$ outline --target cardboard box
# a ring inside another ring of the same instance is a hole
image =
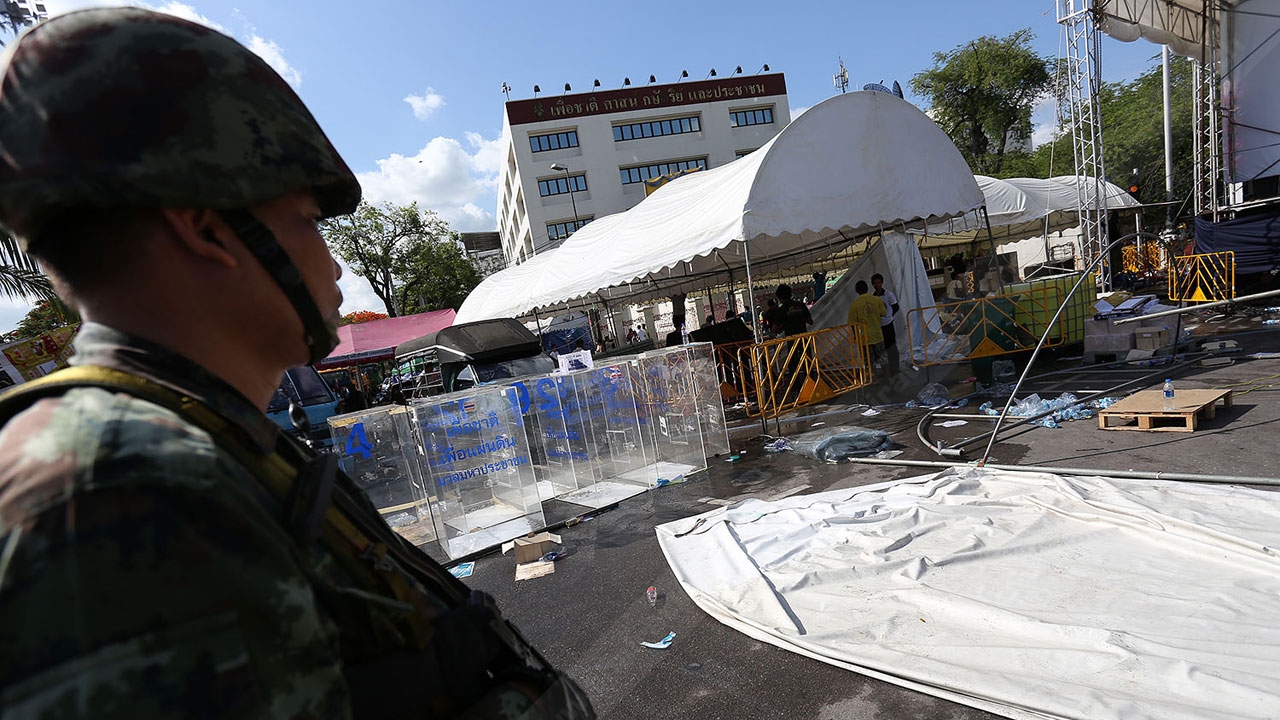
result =
[[[1148,349],[1153,350],[1162,348],[1168,346],[1171,340],[1171,333],[1170,329],[1166,327],[1150,326],[1141,326],[1136,329],[1134,334],[1135,340],[1135,347],[1138,349]]]
[[[513,540],[516,564],[523,564],[537,561],[553,549],[551,545],[560,543],[560,537],[546,532],[542,532]]]
[[[1098,335],[1131,334],[1133,331],[1133,325],[1126,325],[1114,326],[1114,318],[1105,317],[1098,319],[1089,318],[1085,320],[1085,335]]]
[[[1135,336],[1132,332],[1122,334],[1098,335],[1086,335],[1084,339],[1084,352],[1089,354],[1106,353],[1125,353],[1135,348]]]

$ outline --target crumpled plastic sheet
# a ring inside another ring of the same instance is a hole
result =
[[[1050,428],[1057,428],[1061,422],[1091,418],[1094,414],[1092,409],[1103,409],[1119,401],[1116,397],[1107,397],[1096,399],[1084,405],[1080,404],[1077,396],[1067,391],[1053,400],[1044,400],[1036,393],[1014,403],[1010,408],[1009,415],[1016,417],[1031,417],[1049,411],[1054,413],[1037,420],[1035,424]],[[978,408],[983,415],[998,416],[1004,406],[996,407],[990,402],[986,402]]]
[[[886,432],[854,426],[845,426],[841,425],[808,432],[789,439],[792,449],[797,453],[825,463],[835,464],[856,457],[866,457],[892,448],[894,444]]]

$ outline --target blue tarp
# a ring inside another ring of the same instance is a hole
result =
[[[1262,273],[1280,269],[1280,211],[1273,210],[1271,215],[1260,216],[1256,215],[1215,223],[1200,217],[1195,219],[1196,252],[1203,253],[1233,251],[1237,274]]]

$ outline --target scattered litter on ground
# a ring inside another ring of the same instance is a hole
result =
[[[656,607],[657,597],[658,599],[657,591],[655,586],[649,586],[646,591],[646,597],[651,607]]]
[[[929,383],[918,393],[917,398],[919,405],[933,407],[931,406],[947,405],[950,401],[950,396],[949,391],[946,386],[939,383]]]
[[[454,577],[459,579],[469,577],[473,574],[475,563],[473,562],[466,562],[450,568],[449,571]]]
[[[540,561],[549,562],[553,562],[562,559],[568,555],[567,551],[562,550],[550,551],[542,557]]]
[[[825,425],[825,421],[819,421],[821,422],[816,422],[811,425],[811,427],[817,427]]]
[[[1080,404],[1076,395],[1067,392],[1052,400],[1044,400],[1036,393],[1011,405],[1008,415],[1015,417],[1031,417],[1053,410],[1053,414],[1045,416],[1035,421],[1035,424],[1049,428],[1056,428],[1060,422],[1093,417],[1093,409],[1103,409],[1117,402],[1118,398],[1110,397],[1097,399],[1089,402],[1087,406]],[[980,413],[990,416],[998,416],[1001,411],[995,408],[991,402],[986,402],[978,408]]]
[[[791,450],[793,449],[791,442],[786,438],[778,438],[765,444],[763,449],[767,452],[779,452]]]
[[[531,579],[533,579],[554,573],[555,569],[555,563],[550,561],[539,560],[530,563],[518,564],[516,567],[515,578],[516,582]]]
[[[734,463],[740,460],[740,455],[735,453],[730,455],[725,462]]]
[[[806,433],[791,438],[792,449],[797,453],[825,463],[833,464],[856,457],[865,457],[890,448],[894,445],[887,432],[854,426],[836,426]]]
[[[869,417],[878,415],[883,412],[874,408],[869,408],[861,414],[865,416]]]
[[[892,459],[902,455],[904,451],[896,449],[894,450],[884,450],[874,454],[871,457],[879,459]]]
[[[947,428],[956,427],[962,426],[967,424],[966,420],[950,420],[939,423],[939,426]]]
[[[1280,359],[1280,352],[1258,352],[1247,356],[1251,359]]]
[[[664,649],[670,646],[671,643],[675,636],[675,632],[670,632],[668,635],[658,642],[641,642],[640,644],[646,647],[654,649]]]

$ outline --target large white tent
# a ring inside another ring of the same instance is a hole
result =
[[[1028,178],[997,179],[985,176],[974,176],[984,195],[986,211],[990,222],[992,237],[997,243],[1006,243],[1033,237],[1043,236],[1078,226],[1078,182],[1092,182],[1088,177],[1059,176],[1046,179]],[[926,235],[920,244],[924,247],[966,243],[976,239],[983,242],[987,239],[987,222],[980,212],[972,212],[960,217],[929,225],[926,230],[914,229],[913,233]],[[1106,209],[1111,210],[1140,207],[1140,203],[1121,188],[1109,182],[1104,182]]]
[[[746,281],[748,270],[762,272],[801,264],[836,251],[879,229],[918,223],[937,223],[980,207],[984,197],[960,153],[941,129],[919,109],[899,98],[881,93],[857,92],[835,96],[811,108],[760,149],[728,165],[673,180],[627,212],[594,221],[572,235],[560,248],[485,279],[459,308],[457,322],[523,315],[539,307],[554,307],[592,294],[608,301],[638,301],[711,285]]]

